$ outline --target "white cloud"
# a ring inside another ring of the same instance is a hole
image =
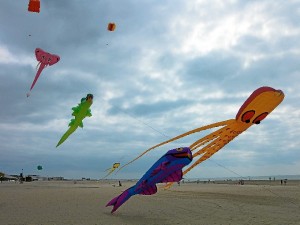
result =
[[[5,45],[1,45],[3,46],[0,46],[0,63],[7,64],[11,64],[26,65],[31,64],[29,65],[37,64],[36,61],[33,60],[32,57],[30,57],[24,54],[20,54],[20,55],[16,53],[13,53],[10,51],[8,49]]]

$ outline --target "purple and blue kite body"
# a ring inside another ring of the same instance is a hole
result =
[[[158,183],[177,182],[181,180],[183,175],[182,168],[189,164],[192,160],[192,154],[189,147],[183,147],[182,148],[178,148],[170,150],[157,161],[143,176],[135,185],[131,187],[126,190],[120,195],[112,199],[106,206],[113,206],[111,213],[115,211],[125,202],[132,196],[137,194],[146,195],[151,195],[157,193],[157,188],[156,184]]]

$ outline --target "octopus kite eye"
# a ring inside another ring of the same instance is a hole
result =
[[[180,148],[175,149],[178,151],[182,151],[184,149],[182,147]]]
[[[253,121],[253,123],[257,124],[261,124],[260,123],[268,114],[268,112],[265,112],[256,117]]]
[[[254,110],[251,110],[246,112],[242,115],[241,120],[243,122],[249,123],[252,117],[254,116],[255,112]]]

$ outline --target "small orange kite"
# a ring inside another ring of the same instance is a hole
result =
[[[114,23],[109,23],[107,29],[107,30],[112,31],[114,31],[116,27],[116,24]]]

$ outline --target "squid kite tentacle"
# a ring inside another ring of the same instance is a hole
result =
[[[200,127],[177,136],[164,142],[158,144],[148,149],[141,154],[137,157],[124,165],[116,172],[118,172],[123,168],[128,165],[140,158],[147,153],[152,150],[160,146],[164,145],[173,141],[189,135],[195,133],[209,129],[217,127],[227,125],[225,124],[229,123],[227,122],[232,120],[225,120],[227,121],[223,121],[212,124],[206,126]]]

